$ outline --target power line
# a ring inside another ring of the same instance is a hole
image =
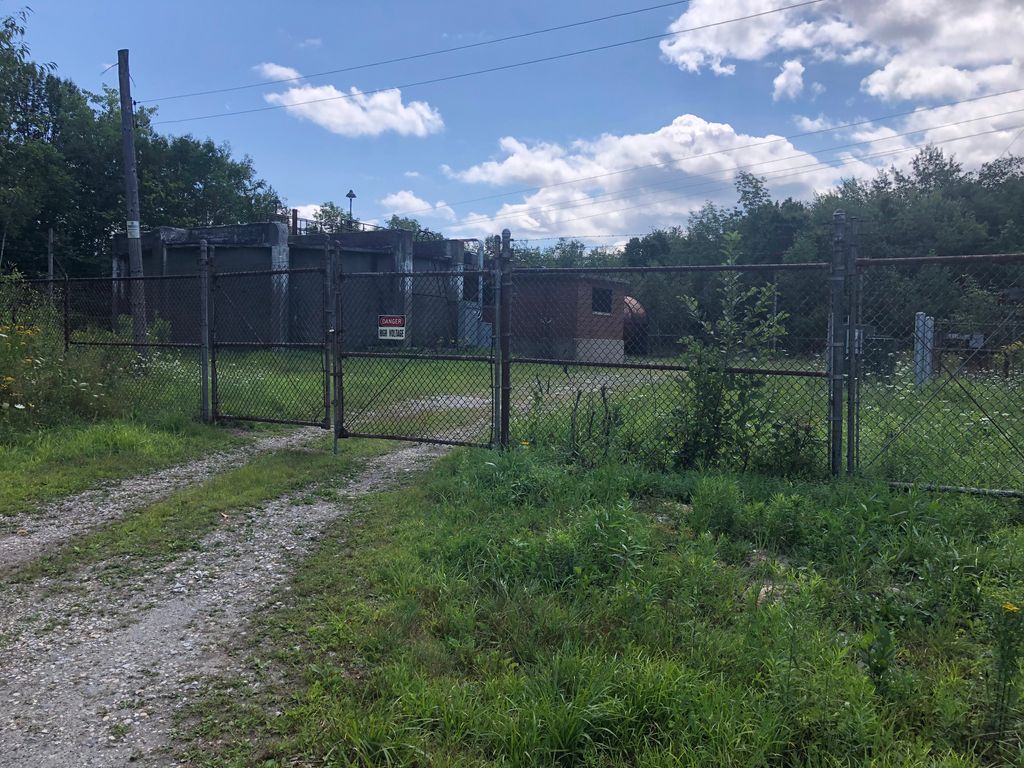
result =
[[[1014,129],[1024,127],[1018,124],[1008,129],[993,129],[951,138],[945,140],[923,143],[846,159],[834,165],[824,162],[818,162],[767,172],[763,177],[775,179],[801,175],[814,168],[826,169],[858,162],[862,160],[894,155],[916,150],[925,146],[945,144]],[[659,199],[629,206],[608,210],[564,220],[560,224],[591,219],[646,207],[656,204],[677,200],[686,195],[673,195]],[[720,188],[730,186],[732,182],[711,180],[694,185],[682,185],[668,189]],[[488,220],[492,221],[501,218],[514,218],[517,214],[505,214]],[[461,222],[460,225],[480,222]]]
[[[492,216],[479,216],[462,221],[459,225],[469,225],[552,211],[568,209],[585,206],[600,202],[602,198],[621,199],[631,197],[629,193],[654,186],[664,186],[667,182],[626,188],[593,196],[584,201],[579,201],[528,208]],[[924,127],[901,133],[824,148],[816,151],[821,152],[833,152],[904,137],[927,131],[937,130],[1024,112],[1023,108],[978,117]],[[704,174],[691,174],[688,179],[708,178],[722,174],[731,175],[736,172],[787,160],[799,159],[811,153],[803,152],[798,154],[785,156],[719,170]],[[914,147],[945,143],[945,140],[925,143]],[[687,184],[668,188],[679,189],[698,185]],[[985,133],[1000,131],[1007,129],[996,129]],[[871,155],[852,159],[857,161]]]
[[[231,116],[259,113],[305,105],[357,98],[398,89],[404,89],[467,78],[480,75],[509,70],[531,65],[570,58],[586,54],[613,49],[637,43],[663,39],[695,31],[699,31],[767,16],[789,10],[820,4],[826,0],[806,0],[797,3],[743,16],[710,23],[678,31],[647,36],[518,62],[393,86],[292,103],[275,105],[167,120],[155,121],[154,124],[173,124]]]
[[[660,162],[634,166],[589,176],[578,177],[549,184],[525,188],[447,203],[451,207],[516,195],[605,178],[635,171],[667,166],[677,162],[699,159],[748,149],[761,147],[786,141],[834,132],[898,118],[1022,92],[1024,88],[1017,88],[976,97],[972,97],[928,107],[923,107],[901,112],[835,125],[825,128],[802,132],[743,145],[696,154],[676,156]],[[400,211],[397,215],[404,216],[433,211],[433,207]]]
[[[678,5],[688,4],[692,0],[674,0],[664,3],[545,28],[457,46],[323,71],[311,74],[220,88],[191,92],[156,98],[140,100],[140,104],[165,101],[231,92],[327,76],[420,59],[492,45],[589,25],[605,21],[622,18]]]
[[[993,129],[987,131],[979,132],[941,141],[924,143],[894,150],[890,150],[863,157],[878,157],[903,153],[931,145],[944,144],[984,135],[988,135],[1001,132],[1007,129]],[[559,223],[561,224],[590,219],[601,216],[614,214],[646,207],[652,204],[670,202],[683,196],[675,195],[669,197],[637,205],[620,208],[565,220]],[[789,168],[769,173],[778,175],[771,178],[783,178],[804,173],[816,164],[823,168],[836,167],[825,163],[817,163],[802,168],[791,173]],[[720,182],[708,182],[700,186],[728,186],[730,183]],[[859,161],[864,158],[849,158],[836,165],[844,165]],[[1017,125],[1008,129],[1024,128],[1024,125]]]

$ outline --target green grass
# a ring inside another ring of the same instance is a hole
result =
[[[973,498],[900,493],[865,485],[797,483],[747,476],[649,473],[617,463],[587,470],[553,461],[550,454],[524,449],[502,454],[466,450],[450,457],[424,484],[365,500],[362,518],[342,521],[298,573],[285,606],[258,618],[250,662],[261,673],[256,688],[234,678],[213,686],[187,722],[195,741],[186,761],[203,766],[375,765],[812,766],[943,766],[1022,765],[1020,700],[996,692],[1019,692],[1024,623],[1012,608],[1024,599],[1024,513],[1020,505]]]
[[[22,513],[49,501],[95,487],[100,483],[166,467],[204,453],[241,443],[245,438],[226,430],[205,426],[186,419],[174,419],[163,422],[147,423],[134,421],[114,420],[45,429],[17,435],[13,440],[0,446],[0,517]]]
[[[337,455],[331,454],[325,441],[306,450],[290,449],[257,456],[241,466],[224,472],[200,484],[186,488],[70,542],[19,571],[15,578],[29,579],[44,575],[60,575],[89,564],[106,563],[109,569],[122,573],[144,570],[156,559],[166,559],[196,547],[205,535],[223,521],[222,515],[241,511],[271,499],[318,484],[337,481],[351,473],[365,457],[386,452],[391,447],[379,441],[345,441]]]

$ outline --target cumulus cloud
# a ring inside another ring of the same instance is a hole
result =
[[[876,67],[860,83],[863,91],[883,101],[960,98],[988,91],[1004,89],[1021,80],[1020,41],[1024,36],[1024,5],[1017,0],[980,0],[970,3],[955,3],[948,0],[862,0],[840,3],[835,0],[821,5],[789,10],[734,24],[728,24],[667,39],[660,44],[664,57],[684,70],[694,72],[706,69],[720,75],[733,74],[737,62],[762,60],[779,54],[801,52],[818,61],[837,61],[847,65]],[[773,0],[694,0],[668,30],[677,31],[726,19],[766,11],[778,6]]]
[[[463,169],[446,168],[447,176],[464,182],[497,187],[521,186],[538,188],[490,213],[472,211],[445,229],[460,236],[481,236],[509,227],[517,238],[542,238],[586,230],[596,236],[685,224],[689,214],[708,200],[727,205],[735,203],[734,182],[739,172],[746,171],[765,177],[774,196],[808,199],[849,177],[871,179],[881,167],[906,165],[924,143],[935,143],[970,169],[998,155],[1024,123],[1024,94],[1012,94],[994,99],[917,112],[895,121],[844,128],[825,115],[793,118],[801,131],[836,130],[833,150],[802,151],[780,135],[747,135],[728,124],[708,121],[694,114],[682,115],[654,132],[620,135],[606,134],[593,140],[578,140],[567,145],[502,137],[499,155]],[[975,122],[937,127],[978,118]],[[989,118],[998,111],[1011,113]]]
[[[794,99],[802,93],[804,87],[803,76],[805,68],[798,59],[785,61],[778,76],[773,81],[773,100],[778,101],[785,98]]]
[[[390,213],[401,215],[409,215],[415,218],[421,218],[435,216],[447,221],[453,221],[456,217],[455,211],[442,200],[432,204],[416,195],[411,190],[402,190],[386,196],[380,200],[381,205]]]
[[[374,136],[387,132],[422,137],[439,132],[445,127],[440,113],[427,102],[419,101],[403,102],[400,89],[391,89],[366,95],[354,87],[344,92],[331,85],[316,85],[300,82],[283,91],[263,95],[267,103],[285,107],[288,113],[316,124],[333,133],[349,137]],[[262,63],[255,68],[266,78],[275,79],[301,77],[297,70],[272,63]]]
[[[450,177],[471,183],[495,185],[550,185],[501,206],[494,214],[470,213],[447,230],[470,236],[491,233],[507,226],[521,238],[563,234],[582,227],[595,235],[648,230],[652,227],[684,224],[689,214],[709,199],[727,203],[734,202],[733,182],[742,168],[766,175],[775,193],[806,198],[833,185],[843,175],[874,170],[847,154],[848,163],[840,168],[813,167],[819,159],[800,150],[781,137],[747,135],[724,123],[714,123],[688,113],[653,132],[621,135],[606,134],[594,140],[579,140],[565,146],[548,142],[529,143],[509,136],[500,141],[502,155],[462,170],[447,169]]]
[[[270,80],[300,79],[301,75],[296,69],[270,62],[263,62],[253,67],[253,70],[265,79]]]

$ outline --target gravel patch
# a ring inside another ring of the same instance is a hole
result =
[[[29,513],[0,519],[0,575],[39,557],[45,551],[105,523],[167,496],[185,486],[203,481],[228,468],[242,464],[254,455],[303,445],[326,433],[318,428],[304,428],[291,433],[263,438],[237,448],[207,455],[198,459],[149,474],[118,481],[110,485],[66,498]]]
[[[0,651],[0,744],[0,768],[76,766],[102,768],[129,764],[176,766],[169,746],[174,714],[200,691],[205,676],[233,671],[227,652],[233,638],[245,635],[247,617],[279,588],[279,599],[287,599],[287,580],[297,560],[312,549],[327,523],[351,511],[345,501],[298,502],[311,496],[307,490],[228,517],[220,528],[205,539],[200,549],[130,584],[104,583],[88,570],[62,581],[45,579],[31,585],[8,585],[0,591],[6,609],[0,620],[0,633],[7,639]],[[335,489],[344,498],[354,498],[397,485],[448,450],[437,446],[415,445],[369,460],[351,481]]]

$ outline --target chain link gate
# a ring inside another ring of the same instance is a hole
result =
[[[220,272],[207,265],[209,334],[206,348],[211,394],[211,413],[213,420],[232,420],[330,427],[331,395],[331,297],[330,264],[326,257],[320,267]],[[201,266],[206,246],[201,247]]]
[[[1017,495],[1024,491],[1024,254],[1003,254],[880,259],[857,259],[854,244],[850,264],[848,299],[851,334],[847,345],[850,428],[847,439],[853,472],[902,484],[922,484],[941,489]]]
[[[494,441],[494,408],[495,354],[493,306],[488,313],[485,293],[493,289],[492,273],[482,270],[459,269],[446,271],[345,273],[339,269],[335,277],[336,317],[334,347],[335,437],[369,437],[455,445],[490,446]]]

